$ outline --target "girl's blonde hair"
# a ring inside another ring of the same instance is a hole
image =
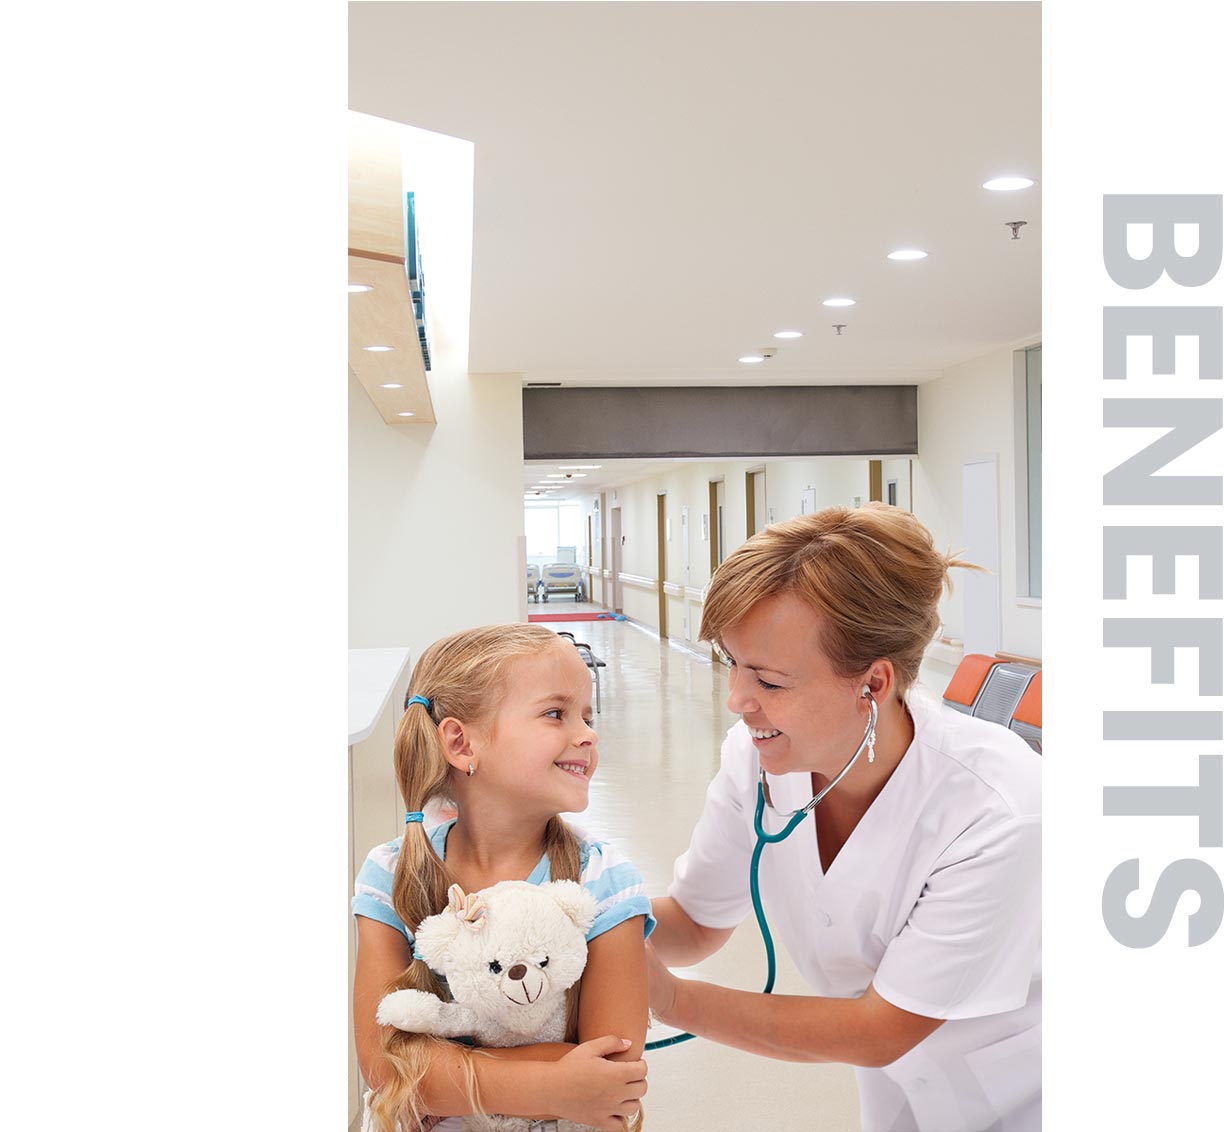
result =
[[[506,695],[510,670],[516,661],[569,645],[543,626],[531,624],[492,625],[457,633],[433,643],[420,657],[410,679],[409,695],[422,695],[430,701],[430,708],[417,704],[406,709],[395,735],[394,764],[399,791],[408,811],[423,811],[431,801],[450,802],[449,770],[437,726],[447,716],[478,727],[490,727]],[[422,1120],[420,1089],[436,1039],[383,1027],[381,1045],[391,1077],[371,1100],[371,1112],[377,1132],[413,1132]],[[447,907],[447,889],[453,881],[420,822],[407,824],[393,877],[392,898],[397,915],[414,936],[421,921]],[[556,815],[546,824],[545,845],[553,880],[580,878],[580,847],[576,836]],[[449,999],[441,980],[421,961],[415,960],[385,990],[416,989]],[[566,1041],[576,1040],[579,983],[568,991]],[[471,1061],[465,1061],[468,1088],[476,1111],[481,1111]]]
[[[857,678],[877,659],[889,658],[896,674],[898,692],[903,694],[916,680],[923,654],[939,628],[938,603],[945,589],[952,590],[948,572],[951,568],[983,569],[950,553],[936,551],[930,532],[907,511],[878,501],[857,508],[833,507],[766,527],[737,548],[716,570],[706,593],[699,639],[723,646],[723,636],[762,598],[793,591],[822,617],[823,626],[818,643],[839,676]]]

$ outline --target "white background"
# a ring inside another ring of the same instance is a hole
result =
[[[2,1127],[200,1128],[341,1129],[345,1121],[344,918],[333,905],[344,866],[345,586],[344,5],[60,5],[9,16],[0,68],[6,118],[4,350],[0,461],[3,488],[4,782],[0,812],[7,915],[3,997],[8,1033]],[[1184,946],[1185,900],[1166,939],[1142,953],[1115,945],[1100,918],[1100,886],[1116,862],[1137,855],[1146,892],[1168,860],[1195,854],[1224,869],[1221,851],[1197,849],[1193,820],[1101,818],[1102,785],[1192,781],[1198,754],[1144,743],[1104,750],[1099,715],[1106,708],[1197,707],[1195,658],[1180,654],[1174,689],[1148,690],[1142,652],[1101,649],[1100,478],[1135,441],[1101,430],[1100,307],[1124,302],[1222,304],[1220,279],[1186,297],[1166,282],[1130,298],[1107,280],[1101,260],[1102,193],[1222,193],[1219,40],[1203,3],[1088,4],[1052,0],[1044,6],[1045,459],[1046,1080],[1048,1129],[1206,1127],[1218,1123],[1224,933],[1193,951]],[[1206,615],[1195,598],[1151,598],[1149,572],[1133,566],[1128,615]],[[1184,460],[1188,470],[1221,471],[1219,438]],[[1202,396],[1191,376],[1130,385]],[[1170,514],[1110,515],[1110,521],[1178,521]],[[1194,571],[1180,568],[1178,591],[1193,594]]]
[[[1194,818],[1102,818],[1102,786],[1195,783],[1198,754],[1221,750],[1220,743],[1103,743],[1101,711],[1158,709],[1219,710],[1220,699],[1197,696],[1197,656],[1178,649],[1174,686],[1151,687],[1146,650],[1102,648],[1103,617],[1220,617],[1222,603],[1197,601],[1197,570],[1189,559],[1178,563],[1176,596],[1152,596],[1151,562],[1131,561],[1126,602],[1102,600],[1101,529],[1105,524],[1221,524],[1220,508],[1105,508],[1100,500],[1103,473],[1157,437],[1149,430],[1102,429],[1102,400],[1108,396],[1222,396],[1221,383],[1197,381],[1197,350],[1179,348],[1176,377],[1153,377],[1149,342],[1130,343],[1130,380],[1105,382],[1101,376],[1101,309],[1107,305],[1222,305],[1224,276],[1190,292],[1163,280],[1145,291],[1128,292],[1109,281],[1102,260],[1103,193],[1224,193],[1224,160],[1211,138],[1222,95],[1216,30],[1205,5],[1179,3],[1094,5],[1053,2],[1043,9],[1044,438],[1045,836],[1045,1128],[1202,1128],[1218,1126],[1221,1089],[1217,1011],[1224,989],[1224,929],[1203,947],[1187,948],[1185,920],[1198,898],[1184,895],[1164,940],[1147,950],[1127,950],[1110,939],[1101,916],[1101,887],[1119,861],[1139,858],[1141,887],[1127,907],[1141,915],[1161,870],[1174,859],[1197,856],[1224,870],[1221,849],[1199,849]],[[1220,474],[1224,469],[1219,434],[1167,468],[1172,474]]]

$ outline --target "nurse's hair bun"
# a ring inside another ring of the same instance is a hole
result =
[[[946,554],[936,550],[930,531],[909,512],[877,501],[857,508],[833,507],[766,527],[737,548],[716,570],[705,596],[700,638],[720,645],[724,634],[761,599],[791,591],[808,603],[821,618],[818,643],[837,673],[850,679],[861,678],[872,663],[885,657],[891,661],[902,693],[916,680],[923,654],[939,629],[938,604],[945,592],[951,592],[951,569],[983,569],[949,549]]]

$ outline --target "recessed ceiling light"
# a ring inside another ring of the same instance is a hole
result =
[[[897,261],[911,261],[927,258],[928,253],[918,249],[902,249],[888,253],[887,258]]]
[[[802,337],[802,332],[795,330],[780,330],[782,331],[775,332],[773,336],[778,339],[794,339]]]
[[[568,470],[599,470],[603,465],[559,465],[558,468],[563,471]]]
[[[364,292],[368,292],[373,290],[372,286],[358,283],[350,283],[348,285],[348,292],[351,294]]]
[[[403,388],[402,384],[398,383],[387,383],[380,385],[380,388],[385,389],[399,389]]]
[[[764,356],[757,354],[753,354],[749,355],[745,355],[738,358],[738,362],[745,364],[752,364],[759,363],[764,361]]]
[[[363,349],[370,352],[388,352],[394,350],[394,346],[384,345],[370,345],[363,347]]]
[[[847,307],[855,305],[856,301],[854,299],[842,297],[835,297],[823,301],[822,305],[829,307]]]
[[[415,412],[404,411],[406,412],[399,412],[397,416],[404,417],[411,417],[415,416]]]
[[[1020,176],[1004,176],[989,180],[983,183],[982,187],[988,190],[997,191],[1014,191],[1030,187],[1036,182],[1032,179]]]

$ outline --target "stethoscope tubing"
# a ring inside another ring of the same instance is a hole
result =
[[[768,788],[765,771],[761,769],[754,818],[754,831],[757,839],[750,863],[750,893],[754,912],[766,951],[767,977],[762,993],[771,994],[776,976],[776,957],[771,933],[768,926],[759,892],[759,865],[764,846],[784,841],[851,768],[874,738],[878,707],[866,687],[863,694],[870,702],[870,717],[861,742],[855,752],[836,777],[817,793],[809,803],[788,815],[789,820],[780,832],[772,834],[765,832],[763,818],[768,796]],[[664,1048],[690,1040],[697,1036],[688,1032],[644,1044],[644,1052]]]

